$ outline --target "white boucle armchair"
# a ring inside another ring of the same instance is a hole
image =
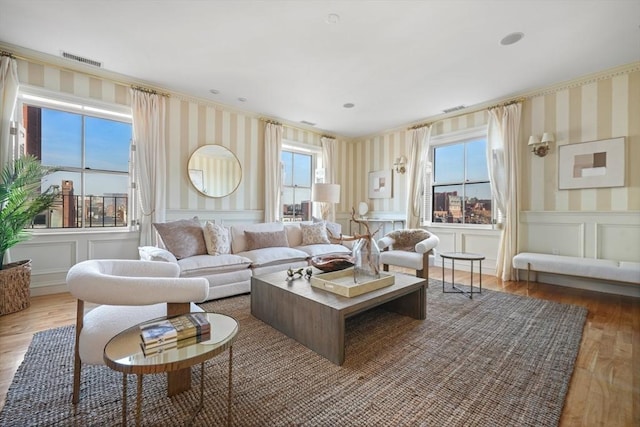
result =
[[[403,230],[396,230],[388,233],[378,241],[378,245],[381,251],[380,258],[380,262],[383,266],[383,271],[389,271],[389,265],[401,267],[416,270],[416,276],[427,279],[429,275],[429,266],[435,264],[435,249],[439,243],[439,238],[435,235],[423,229],[407,229]]]
[[[82,363],[91,364],[104,364],[103,357],[104,348],[108,341],[120,332],[139,323],[159,317],[182,314],[191,311],[203,311],[193,302],[202,302],[208,298],[209,284],[205,278],[179,278],[179,267],[175,264],[136,260],[87,260],[72,266],[67,275],[66,281],[72,295],[78,298],[75,342],[73,403],[79,403],[81,368]],[[100,305],[85,313],[84,301]]]

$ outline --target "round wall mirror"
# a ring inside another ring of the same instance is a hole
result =
[[[235,191],[241,182],[242,176],[242,169],[239,161],[233,152],[223,146],[217,145],[205,145],[194,151],[189,160],[188,165],[189,178],[193,186],[202,194],[209,197],[224,197],[229,195]]]

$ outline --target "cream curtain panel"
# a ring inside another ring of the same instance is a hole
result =
[[[504,222],[497,255],[496,276],[506,281],[515,279],[515,274],[512,264],[512,259],[517,253],[518,202],[517,197],[518,190],[517,169],[520,148],[519,139],[522,103],[518,102],[510,105],[497,107],[489,110],[489,118],[487,144],[487,161],[491,184],[492,194],[503,216]]]
[[[264,222],[271,222],[279,220],[282,209],[281,201],[282,181],[282,164],[281,155],[282,147],[283,125],[274,123],[266,123],[265,130],[265,187]]]
[[[421,195],[423,190],[424,168],[429,148],[431,130],[431,126],[425,126],[419,128],[410,130],[411,138],[410,147],[410,151],[407,168],[407,183],[408,193],[406,211],[406,228],[420,228],[420,216],[422,203],[422,199]]]
[[[12,137],[10,133],[11,121],[15,108],[19,83],[17,71],[17,63],[15,59],[8,56],[1,56],[0,59],[0,156],[0,170],[8,162],[13,161],[14,148],[12,142]]]
[[[337,184],[337,141],[333,138],[325,137],[321,137],[322,151],[323,164],[325,171],[325,176],[324,183]],[[335,204],[329,203],[327,207],[328,209],[328,213],[327,220],[335,222]]]
[[[140,221],[140,246],[155,244],[155,235],[152,228],[152,222],[165,222],[166,167],[165,144],[165,131],[166,109],[164,96],[146,92],[131,88],[133,124],[133,143],[135,147],[135,173],[139,206],[141,210]]]

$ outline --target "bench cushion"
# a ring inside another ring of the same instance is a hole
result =
[[[532,271],[587,277],[599,279],[633,283],[640,284],[640,263],[630,262],[620,262],[611,260],[586,258],[526,252],[516,255],[513,259],[513,267],[519,269],[527,269],[530,263]]]

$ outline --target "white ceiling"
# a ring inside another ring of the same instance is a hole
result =
[[[553,84],[640,60],[640,0],[529,0],[315,1],[92,0],[0,0],[0,42],[59,56],[64,51],[103,62],[103,68],[148,84],[289,122],[312,121],[319,130],[349,137],[363,136],[417,122],[442,114],[443,109],[461,105],[471,106],[510,97]],[[514,45],[502,46],[499,41],[511,32],[524,32],[524,38]],[[341,17],[336,25],[325,22],[332,12]],[[355,103],[355,108],[345,109],[344,103]]]

